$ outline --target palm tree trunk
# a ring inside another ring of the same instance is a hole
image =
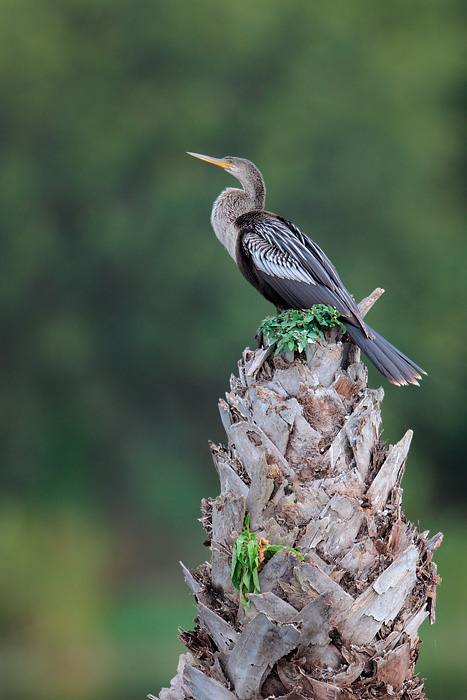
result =
[[[427,616],[434,623],[436,586],[439,581],[432,555],[442,540],[441,532],[430,539],[406,519],[401,507],[402,491],[400,485],[412,436],[410,429],[397,444],[388,447],[380,441],[382,390],[368,389],[366,368],[359,360],[359,350],[333,329],[326,341],[305,354],[272,356],[268,351],[246,349],[239,364],[239,377],[231,377],[231,390],[218,406],[228,438],[227,446],[210,445],[222,488],[219,497],[202,501],[203,525],[211,540],[211,561],[190,572],[184,567],[185,578],[199,606],[195,630],[180,634],[190,653],[182,655],[170,688],[161,690],[159,700],[241,700],[273,698],[284,700],[345,700],[371,698],[417,700],[424,697],[423,682],[413,673],[419,646],[418,628]],[[302,562],[293,551],[284,548],[267,561],[259,574],[260,593],[250,596],[251,608],[244,610],[231,580],[232,545],[241,532],[246,514],[250,513],[250,529],[273,544],[295,547],[304,557]]]

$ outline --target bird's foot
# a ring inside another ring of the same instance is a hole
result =
[[[263,348],[267,346],[268,344],[266,340],[265,339],[263,332],[258,328],[255,333],[254,337],[258,344],[258,348]]]

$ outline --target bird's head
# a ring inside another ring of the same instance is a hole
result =
[[[219,159],[214,157],[190,152],[186,152],[190,155],[207,162],[221,167],[238,179],[243,184],[247,181],[255,177],[259,172],[256,166],[251,161],[242,158],[227,156]]]
[[[240,182],[243,187],[243,191],[232,188],[227,188],[216,201],[217,202],[226,195],[236,194],[238,202],[239,192],[241,193],[241,203],[242,201],[241,214],[252,209],[264,209],[266,191],[263,178],[259,170],[251,161],[242,158],[227,156],[220,159],[196,153],[188,152],[188,154],[197,158],[218,166],[230,173]]]

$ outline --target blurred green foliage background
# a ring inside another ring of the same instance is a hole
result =
[[[441,576],[436,626],[423,623],[420,669],[430,699],[460,700],[465,689],[466,605],[465,427],[465,225],[466,7],[463,0],[413,1],[331,0],[327,2],[215,0],[0,0],[0,321],[1,325],[0,662],[0,697],[12,700],[101,700],[142,698],[168,684],[183,646],[176,640],[177,626],[190,627],[195,608],[183,585],[178,559],[194,568],[208,556],[198,522],[200,498],[218,493],[206,440],[224,440],[216,407],[244,345],[251,344],[257,324],[272,309],[244,280],[209,228],[210,205],[222,188],[234,183],[225,173],[187,157],[185,151],[248,157],[262,169],[268,188],[268,207],[295,222],[326,250],[357,300],[381,285],[388,291],[371,313],[370,323],[429,372],[420,389],[385,387],[384,437],[394,443],[409,426],[416,430],[404,483],[406,514],[424,529],[446,533],[436,558]],[[374,386],[382,377],[370,370]]]

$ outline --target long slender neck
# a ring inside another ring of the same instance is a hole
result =
[[[251,162],[249,171],[246,173],[242,173],[237,176],[241,184],[242,184],[245,197],[251,202],[251,206],[246,211],[257,209],[263,209],[265,204],[266,192],[266,187],[261,173]]]
[[[243,186],[243,190],[232,188],[228,188],[221,193],[214,203],[211,216],[211,221],[215,234],[234,260],[236,259],[235,251],[238,232],[235,226],[236,219],[241,215],[249,211],[263,209],[265,204],[266,190],[261,173],[256,168],[245,175],[241,174],[238,178]]]

